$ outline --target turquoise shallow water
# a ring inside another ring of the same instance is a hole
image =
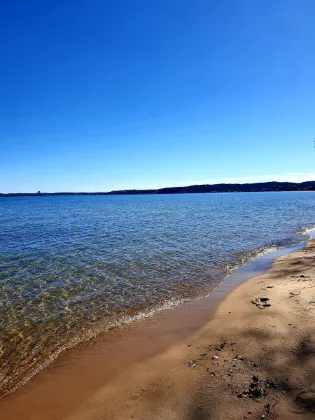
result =
[[[252,193],[122,196],[73,196],[0,198],[0,385],[2,394],[12,389],[46,365],[63,350],[106,329],[151,313],[185,299],[209,293],[233,267],[238,266],[264,252],[304,240],[307,234],[307,228],[315,226],[315,193],[293,192],[276,193]]]

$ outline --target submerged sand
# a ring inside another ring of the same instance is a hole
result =
[[[103,420],[146,419],[172,420],[241,419],[280,419],[315,418],[315,241],[310,241],[305,249],[278,258],[269,271],[240,285],[225,297],[206,324],[187,338],[166,348],[171,341],[159,336],[161,343],[158,355],[148,354],[146,360],[137,359],[137,352],[141,353],[137,340],[125,341],[122,351],[135,355],[132,362],[118,364],[114,354],[110,361],[101,350],[94,356],[93,372],[87,362],[89,375],[85,375],[81,363],[74,377],[65,360],[61,360],[52,372],[45,373],[0,403],[0,420],[23,419]],[[263,306],[261,302],[266,302],[269,306]],[[260,302],[257,298],[267,298]],[[87,355],[87,361],[93,356]],[[89,350],[81,349],[87,354]]]

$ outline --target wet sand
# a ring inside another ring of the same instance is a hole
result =
[[[53,366],[32,380],[18,391],[0,402],[0,420],[23,419],[51,419],[82,420],[111,419],[226,419],[261,418],[306,419],[315,417],[315,329],[314,324],[315,302],[315,241],[310,241],[307,248],[278,258],[267,273],[244,282],[227,295],[213,311],[221,291],[209,298],[199,300],[114,331],[110,334],[65,353]],[[266,297],[268,306],[262,308],[251,302],[258,297]]]

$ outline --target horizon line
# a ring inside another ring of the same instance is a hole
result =
[[[315,185],[315,180],[311,180],[295,182],[291,181],[278,181],[274,180],[272,181],[250,182],[241,183],[239,182],[222,182],[210,184],[193,184],[178,186],[174,186],[155,188],[133,188],[121,189],[105,191],[58,191],[50,192],[42,191],[38,190],[37,192],[10,192],[6,193],[0,192],[0,196],[28,195],[38,196],[43,195],[73,195],[77,194],[80,195],[86,194],[93,195],[109,194],[108,195],[117,193],[138,192],[152,192],[166,190],[171,190],[187,188],[200,187],[232,186],[266,185],[271,184],[282,184],[301,185],[307,183],[314,183]]]

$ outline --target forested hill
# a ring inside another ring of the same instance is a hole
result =
[[[170,187],[153,190],[133,190],[113,191],[108,194],[171,194],[194,193],[215,193],[238,192],[242,192],[285,191],[304,191],[315,190],[315,181],[308,181],[301,183],[279,182],[247,183],[249,184],[229,184],[197,185],[178,187]]]
[[[0,197],[29,196],[39,196],[62,195],[129,195],[152,194],[172,194],[195,193],[217,193],[240,192],[264,192],[287,191],[315,191],[315,181],[308,181],[300,183],[282,182],[266,182],[258,183],[236,184],[190,185],[192,186],[174,187],[170,187],[158,189],[132,190],[122,190],[107,192],[65,192],[47,193],[43,192],[31,193],[14,193],[4,194],[0,193]]]

